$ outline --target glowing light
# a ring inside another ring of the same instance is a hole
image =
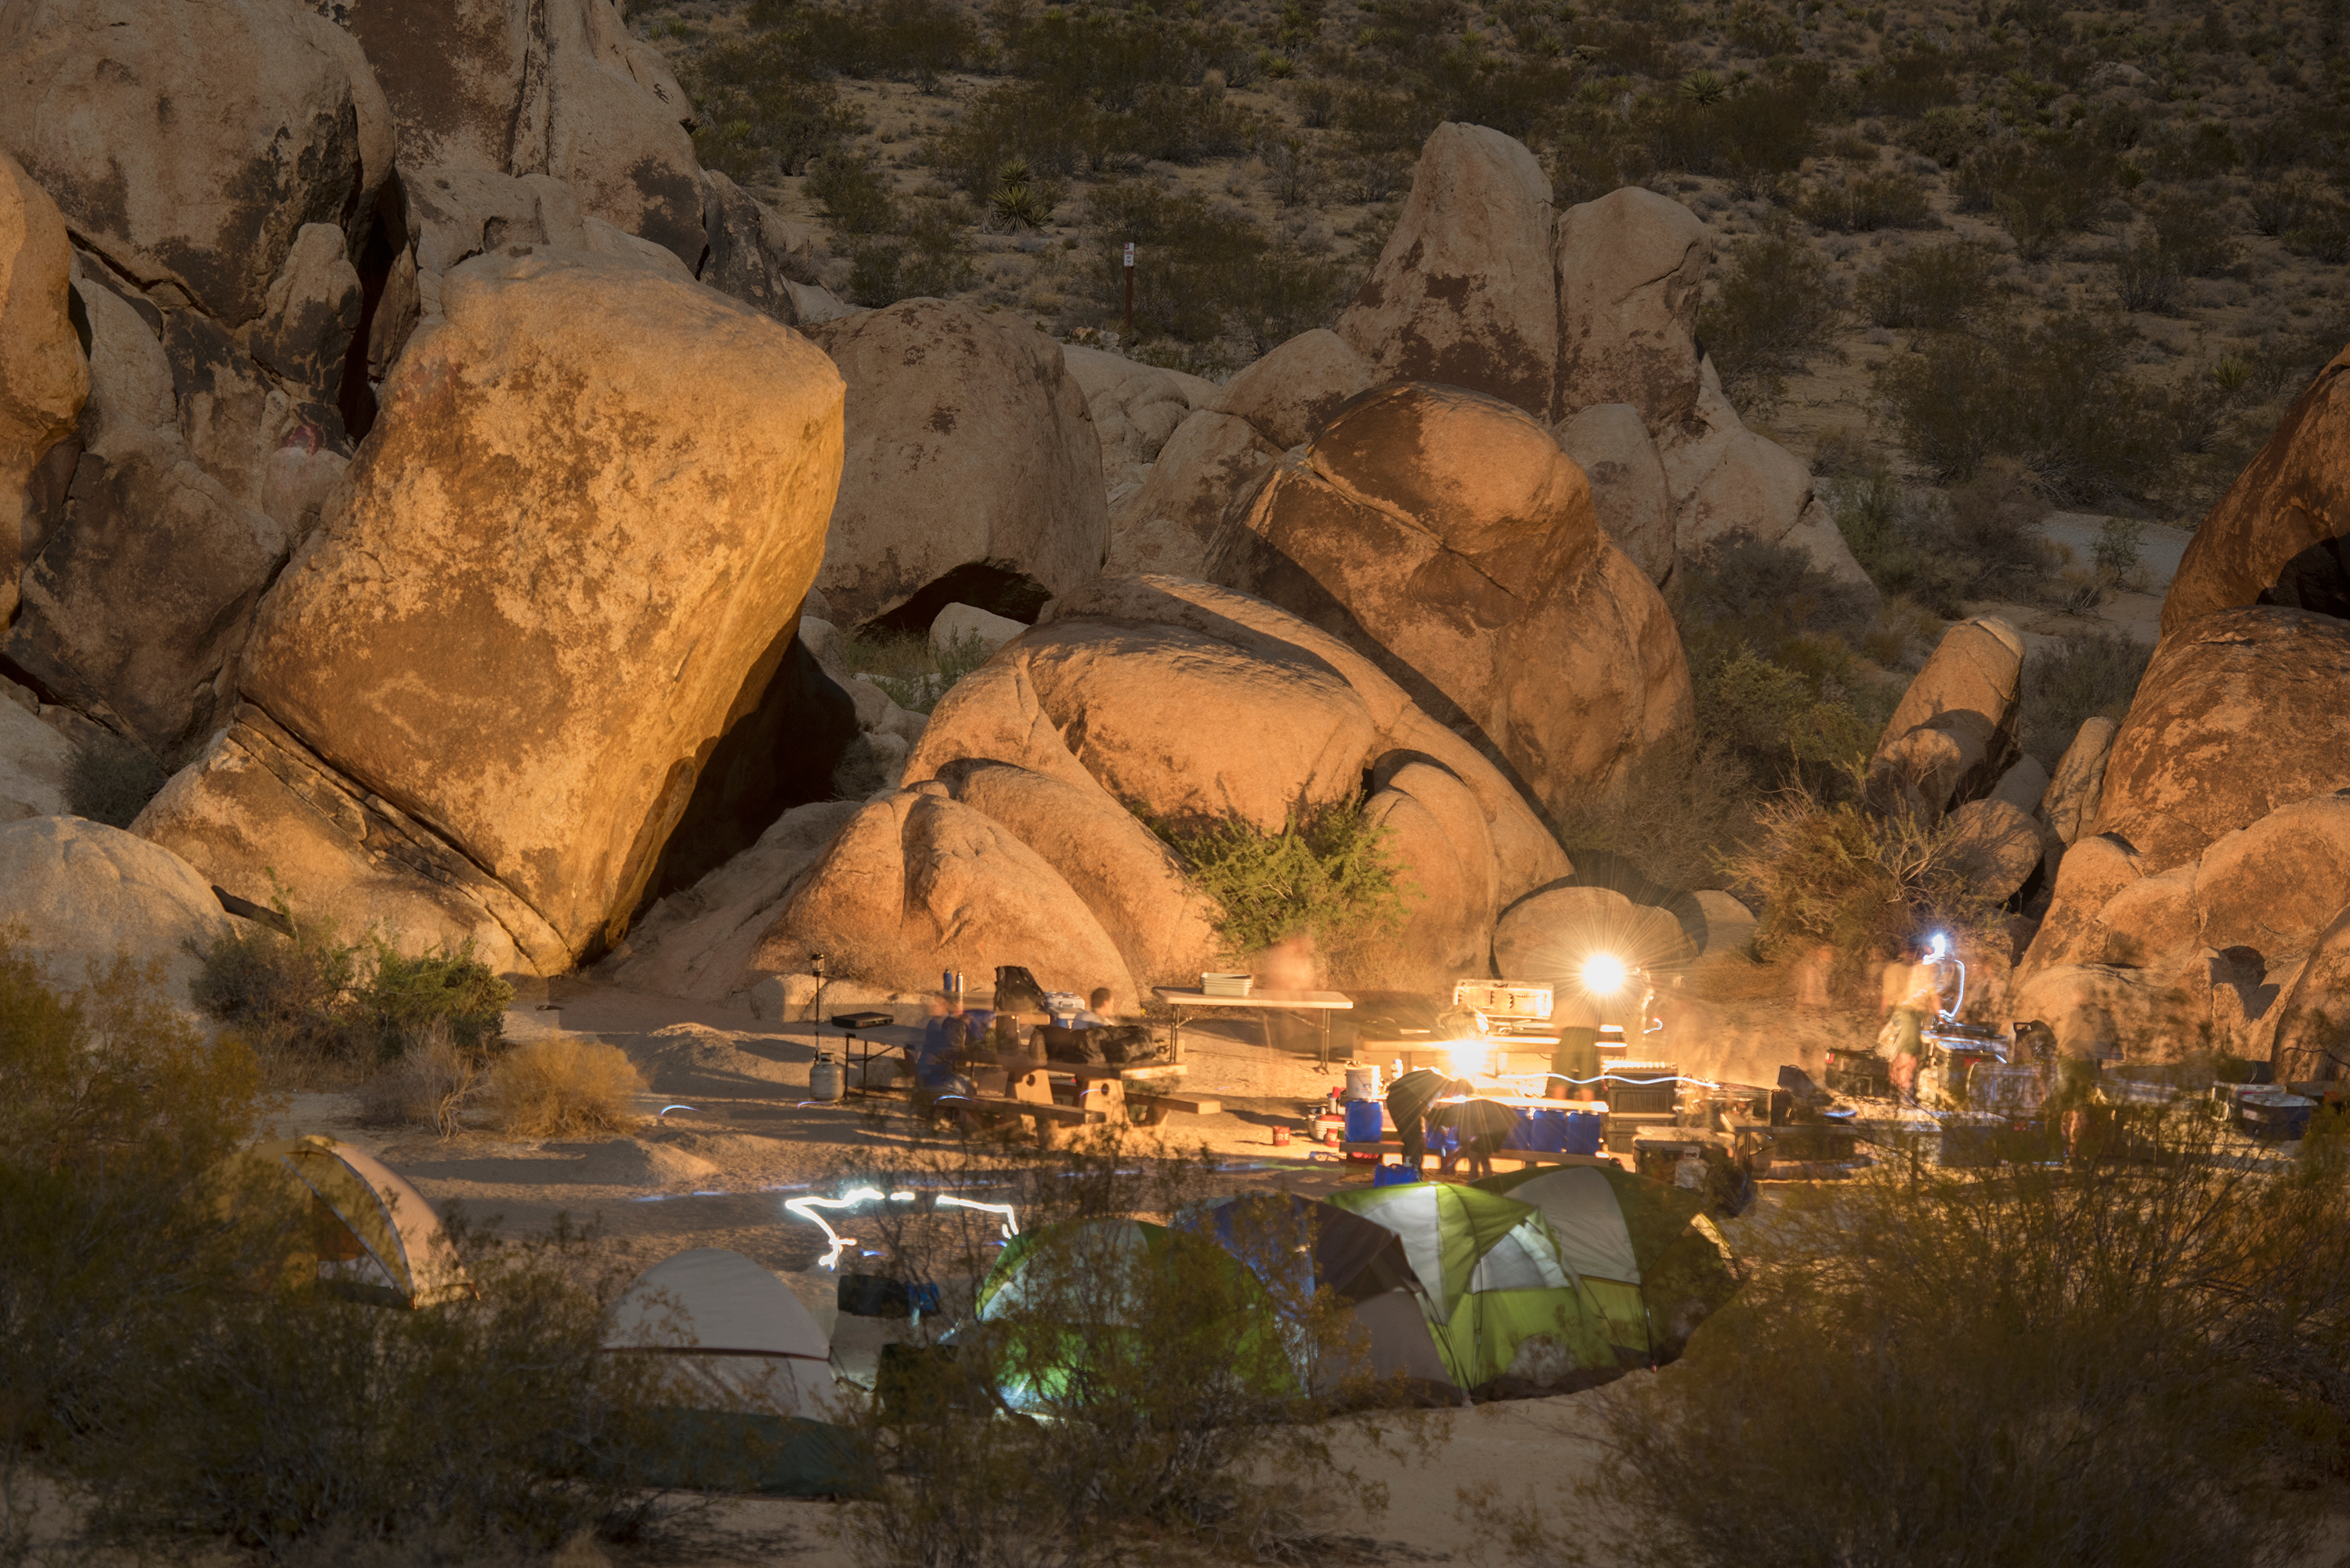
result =
[[[957,1207],[1003,1214],[1005,1222],[1001,1229],[1002,1235],[1007,1240],[1018,1234],[1014,1208],[1012,1204],[993,1204],[967,1199],[948,1194],[941,1194],[936,1200],[941,1207]]]
[[[1621,959],[1612,954],[1601,953],[1587,958],[1583,968],[1582,978],[1586,990],[1596,994],[1611,995],[1622,991],[1629,979],[1627,967]]]
[[[1490,1066],[1491,1040],[1471,1038],[1452,1040],[1443,1043],[1451,1059],[1454,1076],[1472,1076],[1484,1075]]]
[[[839,1258],[847,1251],[858,1248],[858,1238],[839,1234],[816,1209],[846,1210],[868,1201],[914,1202],[919,1195],[910,1189],[886,1194],[869,1186],[847,1191],[837,1198],[802,1197],[785,1200],[783,1207],[789,1212],[817,1226],[827,1236],[830,1248],[818,1262],[824,1269],[836,1269]],[[1001,1214],[1005,1218],[1001,1233],[1007,1239],[1018,1233],[1013,1205],[983,1203],[941,1193],[934,1199],[939,1206],[969,1208]],[[866,1251],[863,1256],[878,1256],[882,1254]]]
[[[1931,936],[1929,947],[1929,956],[1937,961],[1948,957],[1949,948],[1949,939],[1945,933],[1937,932]]]

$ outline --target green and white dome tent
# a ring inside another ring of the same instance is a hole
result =
[[[1543,1386],[1575,1381],[1575,1373],[1615,1369],[1620,1365],[1601,1303],[1563,1258],[1539,1206],[1470,1186],[1423,1182],[1339,1193],[1327,1201],[1395,1231],[1421,1286],[1419,1296],[1434,1343],[1454,1383],[1473,1391],[1506,1375]]]

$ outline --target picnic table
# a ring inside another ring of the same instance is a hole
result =
[[[1181,1061],[1181,1031],[1185,1009],[1248,1009],[1307,1012],[1314,1013],[1319,1025],[1319,1058],[1325,1067],[1329,1062],[1329,1018],[1332,1012],[1351,1010],[1355,1004],[1349,997],[1336,992],[1303,990],[1264,990],[1240,996],[1211,995],[1199,989],[1156,986],[1153,993],[1174,1012],[1170,1047],[1177,1063]]]
[[[982,1091],[960,1102],[975,1114],[989,1116],[1017,1116],[1034,1128],[1042,1141],[1050,1142],[1054,1128],[1062,1125],[1157,1126],[1173,1112],[1211,1116],[1222,1109],[1219,1099],[1180,1093],[1187,1069],[1178,1063],[1128,1066],[1034,1062],[981,1071]],[[994,1092],[993,1071],[1005,1074],[1002,1093]]]

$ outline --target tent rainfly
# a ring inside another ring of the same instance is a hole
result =
[[[640,1273],[616,1303],[605,1345],[609,1350],[659,1355],[674,1359],[682,1405],[697,1408],[764,1411],[790,1416],[821,1417],[835,1386],[827,1336],[783,1281],[734,1251],[700,1247],[677,1253]]]
[[[261,1144],[252,1156],[282,1176],[297,1197],[308,1199],[313,1220],[309,1251],[317,1257],[317,1277],[330,1287],[362,1299],[406,1308],[428,1307],[476,1294],[436,1213],[412,1186],[373,1157],[329,1137],[313,1135],[296,1139]]]

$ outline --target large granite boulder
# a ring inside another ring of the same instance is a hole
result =
[[[2350,622],[2303,610],[2261,607],[2212,612],[2187,622],[2159,643],[2125,721],[2113,739],[2093,831],[2124,836],[2156,871],[2196,858],[2214,840],[2293,802],[2350,784]]]
[[[0,680],[0,824],[31,816],[65,815],[69,810],[65,788],[73,755],[72,742],[59,729],[42,721],[31,692]]]
[[[1100,445],[1103,477],[1111,511],[1142,484],[1175,431],[1194,410],[1211,405],[1218,390],[1211,381],[1153,366],[1103,350],[1066,344],[1062,350],[1066,369],[1083,395]]]
[[[1280,458],[1280,452],[1247,419],[1203,408],[1186,418],[1158,455],[1137,489],[1117,497],[1110,524],[1111,536],[1105,569],[1115,575],[1150,573],[1191,576],[1203,575],[1220,536],[1235,513],[1243,511]]]
[[[2164,634],[2175,633],[2199,616],[2254,605],[2277,605],[2350,618],[2350,350],[2330,362],[2301,394],[2269,441],[2207,515],[2191,538],[2165,599],[2161,624]]]
[[[2108,718],[2095,716],[2085,721],[2058,763],[2040,803],[2040,810],[2062,843],[2070,846],[2095,818],[2102,795],[2104,775],[2117,722]]]
[[[1388,381],[1429,381],[1466,388],[1508,402],[1545,421],[1552,416],[1554,379],[1559,353],[1557,289],[1552,253],[1552,190],[1539,164],[1524,145],[1490,128],[1445,122],[1426,141],[1402,213],[1377,263],[1336,325],[1336,332]]]
[[[0,141],[60,205],[74,234],[141,288],[171,284],[179,301],[230,329],[259,317],[305,224],[358,223],[391,168],[391,118],[368,62],[350,36],[306,7],[281,0],[18,0],[0,15]]]
[[[1705,225],[1686,206],[1668,197],[1635,185],[1564,210],[1555,224],[1556,306],[1560,335],[1555,409],[1563,421],[1596,405],[1629,404],[1651,433],[1661,432],[1690,413],[1700,389],[1695,324],[1713,253]]]
[[[1136,1011],[1139,994],[1121,952],[1093,911],[1041,855],[988,815],[952,799],[945,783],[931,781],[861,805],[819,858],[796,882],[752,958],[753,970],[774,973],[798,971],[813,952],[824,952],[832,972],[913,990],[933,985],[942,969],[988,976],[999,963],[1024,963],[1046,987],[1083,994],[1107,986],[1118,1012]]]
[[[1453,388],[1406,385],[1382,389],[1351,402],[1299,458],[1284,462],[1212,565],[1217,580],[1271,599],[1372,659],[1434,718],[1468,734],[1553,813],[1619,789],[1640,755],[1689,723],[1692,695],[1677,631],[1652,582],[1601,534],[1585,476],[1539,421],[1501,400]]]
[[[1345,339],[1330,330],[1316,328],[1290,338],[1237,374],[1206,407],[1246,421],[1277,452],[1306,442],[1336,415],[1344,403],[1376,385],[1383,377]]]
[[[305,769],[377,815],[480,868],[487,895],[443,886],[430,893],[484,904],[534,968],[564,967],[619,936],[724,737],[757,708],[816,569],[841,454],[841,381],[817,352],[766,316],[645,263],[517,247],[459,265],[385,386],[383,417],[328,518],[258,610],[241,691],[286,738],[286,766],[255,769],[230,754],[231,736],[166,789],[137,826],[247,897],[273,861],[219,822],[269,815],[220,801],[239,778],[275,800],[303,794]],[[330,870],[289,886],[296,904],[321,913],[369,912],[359,889]],[[370,856],[375,819],[317,815],[347,861]]]
[[[1950,628],[1906,691],[1887,725],[1868,767],[1868,794],[1880,807],[1898,805],[1930,816],[1989,793],[2018,757],[2017,709],[2024,649],[2022,637],[2012,625],[1995,617],[1978,617]]]
[[[413,187],[422,175],[477,172],[501,176],[548,175],[572,188],[588,214],[670,251],[689,268],[700,262],[707,244],[702,184],[689,135],[691,106],[657,48],[632,36],[611,0],[440,0],[427,10],[407,0],[320,0],[318,7],[346,28],[380,83],[397,130],[401,175]]]
[[[960,600],[1004,614],[1008,604],[974,597],[973,576],[1015,578],[1035,600],[1065,592],[1099,573],[1108,543],[1101,456],[1084,396],[1054,340],[1023,323],[987,316],[966,305],[918,298],[806,329],[847,382],[847,451],[819,580],[836,620],[847,626],[900,612],[920,631],[944,604]]]
[[[5,151],[0,151],[0,623],[5,623],[15,607],[25,523],[32,523],[36,508],[32,492],[36,474],[54,449],[72,434],[88,390],[89,369],[72,318],[71,287],[72,254],[65,223],[55,203]]]
[[[1609,539],[1654,582],[1662,585],[1669,578],[1677,563],[1677,517],[1669,483],[1655,445],[1635,406],[1620,402],[1592,405],[1557,427],[1558,444],[1585,471],[1590,484],[1595,514]]]
[[[0,931],[20,926],[14,945],[34,958],[48,983],[64,991],[78,988],[119,956],[162,970],[168,1000],[183,1010],[192,1007],[188,987],[201,968],[197,953],[232,928],[204,877],[171,851],[112,827],[75,817],[50,815],[0,824]]]

